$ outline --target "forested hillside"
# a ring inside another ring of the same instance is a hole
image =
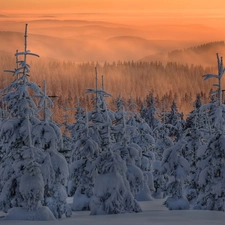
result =
[[[207,66],[211,66],[215,65],[215,53],[218,52],[222,55],[224,55],[225,51],[225,45],[224,41],[217,41],[215,42],[210,42],[202,44],[197,46],[186,48],[180,49],[176,49],[167,53],[160,53],[147,56],[141,59],[140,61],[145,61],[150,62],[155,60],[160,61],[164,63],[168,62],[177,62],[182,64],[186,64],[187,62],[190,66],[192,64],[197,65],[202,64],[200,65]]]
[[[30,60],[31,70],[30,79],[36,82],[43,87],[43,80],[47,80],[48,90],[49,94],[59,96],[53,101],[58,103],[54,109],[56,119],[62,118],[63,111],[59,106],[71,108],[75,106],[75,101],[78,96],[83,106],[89,108],[91,104],[91,99],[85,94],[86,88],[95,86],[95,66],[98,70],[99,77],[104,76],[104,86],[113,96],[107,100],[109,107],[113,107],[113,102],[120,94],[127,102],[131,97],[141,107],[147,95],[153,91],[155,96],[158,100],[158,107],[161,108],[163,99],[163,103],[167,109],[175,99],[180,111],[184,112],[185,115],[191,111],[193,107],[193,103],[198,93],[201,93],[204,102],[208,101],[209,93],[212,87],[212,81],[204,82],[201,76],[207,73],[216,73],[216,67],[204,67],[200,65],[193,65],[183,64],[176,62],[171,62],[163,63],[159,61],[145,62],[121,61],[110,63],[99,63],[95,62],[77,63],[70,61],[59,61],[46,58],[41,56],[40,58]],[[12,81],[12,77],[3,71],[6,69],[16,67],[15,58],[11,53],[0,50],[0,89],[6,87]],[[99,86],[101,86],[102,79],[99,79]],[[213,60],[216,61],[215,55]]]

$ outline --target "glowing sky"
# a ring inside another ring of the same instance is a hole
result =
[[[21,12],[19,13],[28,12],[37,13],[50,12],[54,13],[65,12],[119,12],[123,11],[128,12],[153,11],[163,11],[192,12],[212,12],[216,13],[222,10],[225,6],[225,0],[215,0],[211,1],[207,0],[112,0],[48,0],[0,0],[0,13]]]

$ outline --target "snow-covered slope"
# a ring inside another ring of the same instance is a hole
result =
[[[55,221],[17,221],[13,220],[9,221],[5,221],[4,218],[0,218],[0,224],[9,225],[47,225],[72,225],[76,224],[89,225],[139,225],[137,224],[146,225],[164,225],[162,224],[171,225],[203,225],[210,224],[217,225],[224,224],[225,218],[225,213],[223,212],[202,210],[203,211],[195,210],[190,210],[170,211],[165,207],[163,205],[164,200],[153,200],[155,201],[139,202],[144,212],[138,213],[134,213],[110,215],[96,216],[90,216],[88,211],[73,212],[72,217],[68,218],[63,217],[62,219]],[[3,213],[0,213],[0,216],[3,216]]]

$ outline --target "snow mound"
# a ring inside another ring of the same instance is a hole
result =
[[[151,195],[151,193],[149,189],[149,188],[145,182],[144,187],[135,197],[136,200],[139,201],[152,201],[153,199]]]
[[[72,210],[74,211],[78,211],[89,210],[90,197],[89,199],[87,196],[88,195],[82,194],[77,190],[79,189],[77,189],[74,196],[72,206]]]
[[[7,212],[9,213],[5,216],[4,220],[21,220],[38,221],[49,221],[56,220],[53,214],[48,207],[43,206],[34,211],[25,209],[26,208],[16,207],[12,208]]]
[[[170,197],[166,200],[165,205],[171,210],[188,210],[190,207],[189,203],[186,198],[182,196],[183,197],[178,198],[174,197],[175,198],[171,197]]]

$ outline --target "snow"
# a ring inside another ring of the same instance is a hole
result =
[[[53,214],[48,207],[43,206],[34,211],[32,210],[28,210],[24,208],[19,207],[15,207],[10,209],[9,212],[5,218],[4,221],[4,223],[8,223],[5,220],[15,221],[16,220],[23,220],[32,221],[32,224],[34,220],[39,221],[54,221],[56,220]]]
[[[140,212],[141,210],[136,200],[134,200],[133,196],[129,190],[126,181],[123,176],[116,171],[111,172],[107,172],[103,174],[99,174],[96,179],[94,186],[93,193],[90,204],[91,215],[96,215],[115,214],[129,212]]]
[[[152,195],[151,197],[151,193],[149,189],[149,188],[145,182],[143,189],[137,194],[135,198],[139,201],[149,201],[153,200]]]
[[[90,199],[86,194],[82,194],[80,189],[82,188],[78,187],[73,198],[74,198],[72,206],[72,210],[76,211],[80,211],[85,210],[89,208]]]
[[[177,197],[169,197],[166,201],[166,206],[171,210],[188,210],[190,207],[189,203],[186,198],[182,196],[183,197],[179,197],[175,196]]]
[[[62,219],[53,221],[33,221],[32,220],[32,225],[72,225],[76,224],[85,225],[105,225],[107,222],[107,225],[139,225],[137,224],[146,225],[181,225],[179,224],[186,225],[220,225],[224,224],[225,218],[225,213],[223,212],[203,210],[177,210],[171,211],[166,208],[162,203],[166,200],[159,199],[151,201],[139,202],[144,212],[136,213],[128,213],[120,214],[106,215],[90,216],[90,211],[81,211],[73,212],[73,216],[69,218],[63,217]],[[2,218],[0,218],[0,224],[9,225],[30,225],[31,223],[30,221],[10,220],[5,220]],[[0,216],[4,215],[0,212]]]

